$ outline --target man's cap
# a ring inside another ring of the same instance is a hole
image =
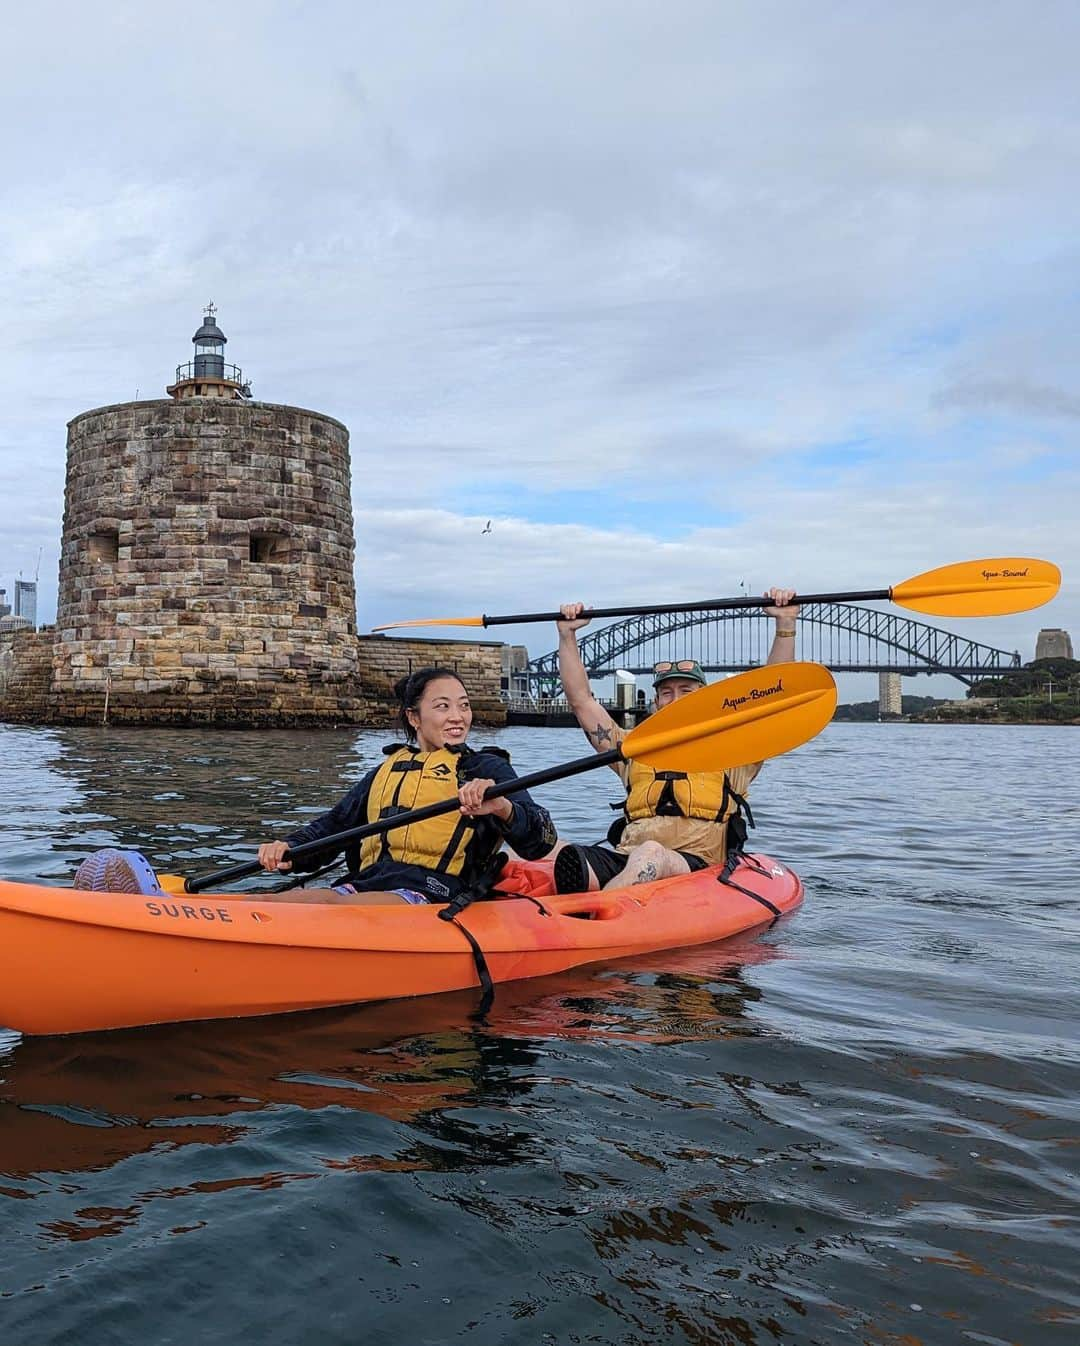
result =
[[[697,682],[703,686],[707,684],[707,680],[699,662],[693,659],[659,660],[654,666],[653,671],[654,679],[653,683],[654,689],[667,680],[674,678],[684,678]]]

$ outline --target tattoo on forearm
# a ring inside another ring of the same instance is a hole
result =
[[[603,744],[612,742],[612,733],[610,729],[605,727],[602,723],[598,723],[596,729],[589,735],[598,747]]]
[[[648,863],[639,868],[635,881],[637,883],[649,882],[657,877],[656,865],[652,863]]]

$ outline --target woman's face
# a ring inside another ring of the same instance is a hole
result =
[[[473,716],[468,696],[463,685],[454,677],[433,678],[426,686],[416,709],[407,711],[409,721],[415,730],[419,748],[426,752],[449,746],[453,747],[464,743],[471,727]]]

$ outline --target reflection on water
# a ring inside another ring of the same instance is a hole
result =
[[[440,1108],[467,1107],[522,1085],[508,1068],[530,1063],[529,1036],[660,1043],[737,1031],[736,1020],[759,993],[743,978],[743,968],[778,956],[776,950],[744,939],[709,948],[627,959],[603,969],[584,969],[502,987],[482,1026],[475,1021],[475,992],[293,1015],[61,1037],[0,1040],[0,1112],[4,1135],[3,1168],[9,1178],[27,1178],[46,1170],[87,1171],[165,1145],[230,1143],[247,1134],[249,1115],[280,1104],[309,1109],[350,1109],[429,1127]]]
[[[250,859],[258,842],[322,812],[374,763],[385,736],[371,733],[301,732],[215,734],[166,730],[96,729],[10,730],[5,735],[46,734],[30,787],[36,805],[25,819],[11,820],[19,840],[33,841],[42,810],[49,815],[50,833],[35,838],[49,843],[41,873],[26,876],[65,881],[84,854],[108,844],[139,849],[152,857],[157,868],[191,871],[212,860]]]
[[[808,883],[807,907],[761,939],[626,960],[502,988],[485,1024],[473,1022],[473,994],[231,1023],[193,1024],[65,1039],[0,1038],[0,1317],[6,1342],[188,1343],[192,1341],[451,1342],[835,1344],[1068,1343],[1079,1331],[1077,1136],[1080,1132],[1080,942],[1074,739],[1066,731],[834,725],[820,740],[769,766],[753,792],[761,846],[791,862]],[[163,869],[203,869],[249,857],[256,841],[321,811],[375,759],[385,735],[0,729],[0,838],[11,877],[64,879],[86,851],[107,843],[139,846]],[[601,773],[544,792],[562,831],[593,840],[605,831],[616,783]],[[581,754],[572,731],[503,731],[522,772]],[[1002,782],[1009,782],[1007,839],[1002,829]]]

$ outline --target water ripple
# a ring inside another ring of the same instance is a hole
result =
[[[761,939],[637,958],[502,988],[486,1024],[474,1022],[471,994],[240,1023],[200,1024],[62,1039],[27,1039],[0,1030],[0,1200],[6,1234],[0,1316],[10,1342],[356,1342],[720,1343],[733,1346],[1070,1342],[1080,1329],[1080,1184],[1075,1163],[1080,1120],[1080,945],[1075,736],[1067,729],[840,726],[767,768],[754,789],[758,844],[796,865],[809,888],[805,910]],[[104,843],[138,846],[162,869],[209,868],[249,857],[253,843],[315,814],[374,759],[384,735],[348,732],[257,734],[0,727],[0,825],[8,875],[63,882],[87,850]],[[563,832],[595,839],[607,829],[614,777],[561,782],[544,794]],[[525,771],[582,753],[576,732],[511,730],[493,734]]]

